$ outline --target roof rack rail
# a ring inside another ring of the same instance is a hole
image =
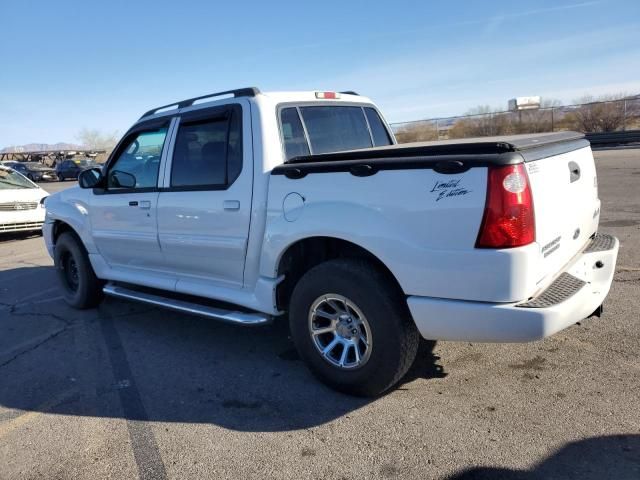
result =
[[[347,94],[359,96],[359,94],[357,92],[353,91],[340,91],[342,92],[338,92],[342,94]]]
[[[225,95],[232,95],[235,97],[253,97],[260,93],[259,89],[255,87],[246,87],[248,88],[243,88],[214,93],[196,97],[154,108],[148,111],[142,115],[141,119],[152,115],[163,109],[174,106],[178,109],[187,107],[193,105],[197,100]]]

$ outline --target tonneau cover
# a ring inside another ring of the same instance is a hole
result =
[[[409,143],[324,154],[300,156],[290,159],[286,164],[295,164],[352,160],[383,159],[415,157],[426,157],[452,155],[497,155],[516,152],[528,152],[549,147],[553,148],[553,154],[562,153],[558,150],[571,151],[588,145],[582,133],[568,131],[565,132],[470,138],[460,139]],[[541,158],[543,155],[541,151],[535,158]],[[526,162],[528,156],[523,155]]]

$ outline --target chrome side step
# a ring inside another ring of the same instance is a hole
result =
[[[136,301],[173,310],[185,313],[214,319],[230,323],[250,326],[259,325],[270,323],[271,319],[269,316],[261,313],[251,313],[228,310],[171,298],[168,298],[108,283],[102,288],[105,294],[111,296],[124,299]]]

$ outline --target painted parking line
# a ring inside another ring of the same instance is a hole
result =
[[[54,292],[59,291],[59,287],[55,286],[44,290],[39,291],[27,296],[23,297],[16,302],[11,305],[6,305],[0,308],[0,310],[11,310],[28,304],[45,303],[45,301],[51,301],[59,299],[63,297],[58,296],[47,299],[43,299],[42,301],[30,302],[28,301],[30,300],[41,297]]]
[[[6,283],[7,282],[12,282],[20,278],[31,275],[37,274],[41,274],[43,272],[37,267],[50,267],[50,265],[30,265],[31,268],[27,268],[26,270],[11,276],[4,276],[0,278],[0,282]]]
[[[19,303],[23,303],[33,298],[37,298],[46,294],[59,290],[59,286],[55,286],[44,290],[39,291],[25,297],[21,298],[18,302]]]
[[[7,435],[39,417],[41,415],[49,411],[58,405],[67,401],[78,395],[78,391],[74,388],[66,391],[45,402],[31,410],[10,419],[10,420],[0,423],[0,438],[7,436]]]
[[[64,297],[60,295],[53,297],[49,298],[30,302],[21,302],[14,305],[14,308],[27,305],[36,305],[53,302],[56,302],[63,299]]]
[[[67,330],[67,327],[62,327],[53,331],[30,339],[20,344],[13,346],[10,351],[0,352],[0,367],[4,366],[14,361],[18,357],[26,353],[55,338],[66,330]]]
[[[640,271],[640,268],[635,267],[617,266],[616,269],[616,273],[621,272],[636,272]]]
[[[138,468],[140,480],[163,480],[167,478],[165,467],[143,403],[142,398],[137,386],[121,339],[112,316],[108,309],[99,306],[101,332],[105,343],[112,370],[124,415],[125,416],[135,462]]]

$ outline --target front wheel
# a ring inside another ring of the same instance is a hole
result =
[[[97,306],[103,298],[102,281],[97,278],[94,272],[85,249],[76,236],[68,232],[63,232],[57,240],[54,252],[54,264],[62,289],[63,298],[70,306],[80,309],[85,309]]]
[[[294,343],[300,355],[315,375],[327,385],[339,391],[360,396],[377,396],[395,385],[407,371],[415,359],[419,342],[419,334],[411,318],[403,295],[385,273],[367,261],[352,259],[338,259],[323,263],[311,269],[300,279],[293,292],[290,304],[290,327]]]
[[[63,176],[60,172],[57,176],[59,181],[61,181],[61,182],[65,180],[64,174]]]

